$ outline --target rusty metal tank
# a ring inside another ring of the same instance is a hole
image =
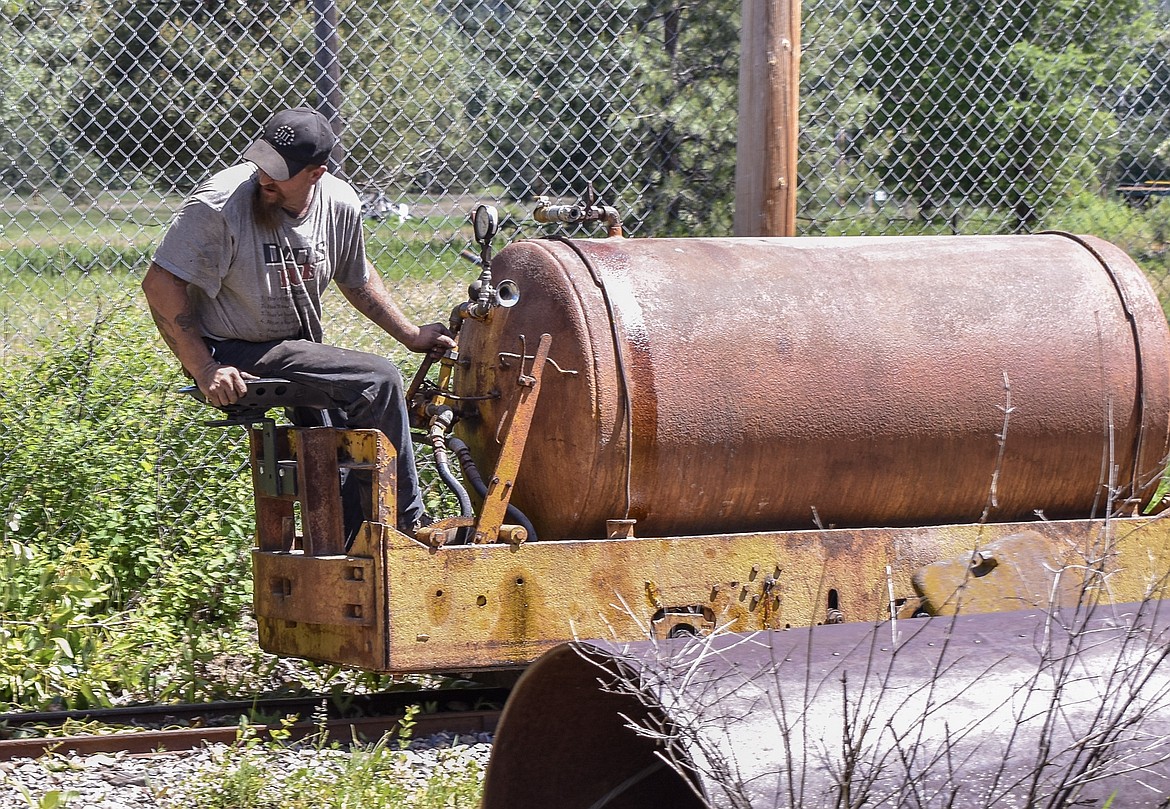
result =
[[[1156,740],[1170,734],[1170,682],[1163,651],[1170,640],[1170,614],[1154,600],[1062,612],[1058,621],[1046,610],[883,622],[795,628],[770,632],[717,634],[702,639],[565,644],[547,653],[529,667],[513,689],[495,734],[481,809],[696,809],[710,807],[817,809],[842,806],[1055,807],[1090,806],[1163,807],[1170,788],[1170,760]]]
[[[457,426],[482,470],[493,468],[502,432],[519,393],[520,355],[532,356],[541,333],[552,334],[551,349],[512,501],[532,519],[541,539],[603,538],[609,519],[634,519],[639,536],[675,536],[837,526],[894,526],[1099,516],[1148,503],[1165,462],[1170,424],[1170,332],[1158,300],[1138,267],[1117,247],[1096,238],[1054,233],[1012,237],[798,238],[527,240],[508,246],[493,259],[493,277],[517,282],[521,302],[462,328],[457,393],[501,396],[479,403],[480,415]]]

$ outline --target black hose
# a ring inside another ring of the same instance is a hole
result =
[[[440,438],[432,441],[434,460],[440,478],[457,497],[462,517],[472,517],[474,513],[470,497],[466,489],[451,471],[447,456],[447,450]]]
[[[453,435],[447,435],[447,446],[456,454],[465,478],[472,486],[480,498],[486,498],[487,488],[482,478],[466,444]],[[528,541],[536,541],[538,537],[535,529],[525,514],[516,507],[510,503],[507,507],[506,514],[511,523],[522,526],[528,532]]]

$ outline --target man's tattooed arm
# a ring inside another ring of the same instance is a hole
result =
[[[222,365],[214,360],[201,334],[198,317],[192,306],[187,290],[188,284],[152,262],[142,283],[142,287],[156,327],[166,344],[211,403],[220,405],[232,403],[247,390],[244,380],[247,376],[234,367]]]
[[[438,323],[417,326],[404,315],[391,297],[378,273],[371,264],[368,268],[368,281],[362,286],[338,286],[343,294],[355,308],[385,331],[412,351],[425,352],[437,348],[444,349],[454,347],[454,342],[446,328]]]

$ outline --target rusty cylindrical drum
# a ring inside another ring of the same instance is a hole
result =
[[[1170,642],[1170,614],[1156,600],[1065,612],[1058,621],[1046,610],[899,621],[896,632],[887,621],[663,641],[591,642],[558,646],[531,665],[514,687],[496,730],[481,809],[681,809],[869,806],[873,809],[1104,806],[1162,808],[1170,789],[1170,761],[1161,742],[1170,732],[1170,679],[1163,651]]]
[[[517,282],[521,302],[462,328],[457,394],[499,394],[457,427],[483,471],[494,467],[503,431],[520,393],[521,355],[532,356],[542,332],[553,338],[512,501],[529,516],[542,539],[601,538],[610,519],[634,519],[639,536],[673,536],[835,526],[888,526],[1100,516],[1150,500],[1166,458],[1170,409],[1170,335],[1161,307],[1139,268],[1119,248],[1093,237],[1046,234],[1008,237],[806,238],[527,240],[506,247],[492,262],[493,277]]]

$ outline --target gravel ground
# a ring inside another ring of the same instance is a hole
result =
[[[201,774],[220,769],[231,751],[226,745],[212,745],[198,751],[140,756],[121,754],[100,754],[88,756],[53,756],[0,762],[0,809],[51,809],[56,806],[72,809],[177,809],[191,804],[185,799],[191,789],[207,780]],[[462,769],[474,758],[486,769],[492,735],[484,733],[473,739],[442,734],[414,741],[401,755],[401,765],[396,774],[405,781],[423,782],[437,769]],[[344,751],[292,747],[272,753],[271,769],[289,772],[308,766],[321,770],[348,754]],[[59,795],[61,803],[54,803],[53,792]]]

